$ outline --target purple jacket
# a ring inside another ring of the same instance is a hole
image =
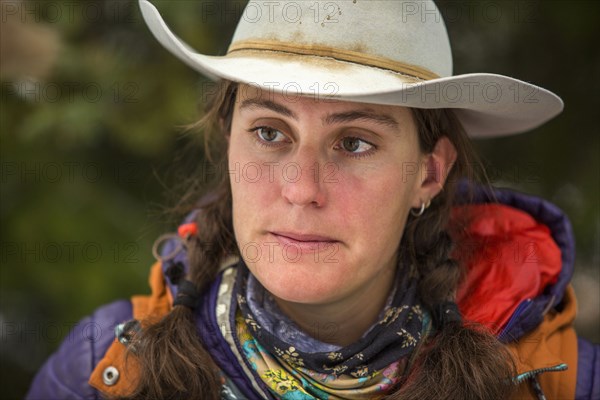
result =
[[[101,307],[78,324],[56,352],[50,357],[37,374],[26,397],[28,399],[100,399],[101,395],[87,383],[91,373],[115,338],[114,334],[115,326],[132,318],[131,301],[122,300]],[[554,305],[559,304],[573,273],[574,261],[574,240],[570,224],[566,216],[556,206],[542,199],[506,190],[495,190],[495,196],[498,202],[527,212],[550,229],[554,240],[561,249],[562,268],[557,281],[542,294],[517,308],[510,320],[510,324],[501,336],[517,339],[536,328],[542,322],[544,311],[550,301]],[[227,377],[242,394],[240,398],[257,399],[261,398],[255,391],[228,345],[218,333],[219,328],[214,311],[220,279],[220,275],[207,291],[197,318],[200,335],[206,347]],[[582,339],[578,339],[578,357],[576,391],[576,399],[600,399],[600,345],[593,345]],[[172,259],[163,263],[163,271],[178,262],[187,263],[185,252],[181,251]],[[492,202],[490,194],[480,189],[475,195],[474,203]],[[164,255],[173,250],[174,242],[165,246]],[[178,288],[167,280],[171,293],[176,294]],[[90,326],[96,330],[91,334]]]

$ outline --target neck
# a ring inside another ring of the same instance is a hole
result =
[[[385,270],[376,280],[386,282],[385,288],[381,291],[381,285],[374,282],[359,289],[347,297],[326,304],[306,304],[290,302],[274,297],[276,302],[282,311],[294,321],[303,331],[322,342],[343,346],[349,345],[359,340],[363,335],[376,321],[379,314],[383,308],[395,282],[395,268]],[[373,286],[377,286],[377,290],[373,290]]]

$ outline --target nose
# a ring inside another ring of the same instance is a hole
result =
[[[322,207],[326,204],[326,194],[322,179],[322,165],[314,155],[308,149],[286,163],[283,168],[282,179],[282,195],[285,200],[291,204],[302,207],[312,206],[317,208]]]

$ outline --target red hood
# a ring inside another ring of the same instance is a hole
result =
[[[451,234],[457,245],[452,255],[466,267],[466,277],[458,288],[457,301],[460,310],[466,320],[478,322],[488,327],[495,333],[499,333],[506,324],[517,307],[523,300],[539,296],[548,285],[556,282],[562,265],[560,249],[553,239],[547,226],[539,223],[527,213],[505,205],[487,203],[489,204],[473,204],[455,207],[451,219]]]

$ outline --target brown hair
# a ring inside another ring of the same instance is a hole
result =
[[[449,171],[444,189],[432,200],[430,208],[420,217],[409,216],[399,250],[410,260],[418,277],[420,299],[430,311],[438,305],[449,300],[454,301],[456,291],[464,272],[459,263],[451,257],[453,242],[447,230],[450,212],[456,198],[457,186],[460,180],[470,184],[477,180],[475,167],[481,164],[464,129],[454,113],[448,109],[412,109],[418,132],[421,151],[430,154],[438,140],[445,135],[457,149],[457,160]],[[515,367],[509,351],[487,329],[473,323],[450,322],[445,324],[419,347],[413,356],[412,366],[398,386],[397,390],[389,395],[387,399],[508,399],[515,389],[509,378],[515,376]],[[482,167],[479,171],[486,178]]]
[[[392,399],[429,399],[433,398],[472,399],[495,399],[508,397],[514,389],[510,379],[514,374],[514,365],[508,351],[496,338],[481,327],[468,323],[450,322],[428,336],[414,353],[402,380],[385,398]],[[429,110],[413,108],[413,116],[417,125],[421,150],[426,153],[431,152],[440,137],[447,136],[457,150],[458,158],[449,173],[445,187],[432,202],[430,208],[420,217],[409,216],[400,245],[400,256],[410,260],[419,282],[419,296],[424,305],[431,310],[440,303],[453,299],[462,274],[460,266],[450,255],[454,244],[446,230],[459,178],[474,179],[473,163],[477,158],[460,123],[452,111],[444,109]],[[135,393],[129,398],[160,399],[189,398],[220,399],[221,386],[216,367],[200,341],[192,312],[186,307],[176,306],[166,317],[142,331],[135,346],[136,354],[142,367],[141,377]],[[200,289],[204,288],[216,277],[220,263],[226,254],[238,254],[233,231],[229,176],[225,173],[214,192],[215,196],[202,207],[202,212],[198,213],[197,222],[202,228],[188,248],[190,270],[187,277]],[[196,125],[210,131],[229,132],[237,84],[224,81],[219,84],[219,89],[208,105],[203,119]]]

